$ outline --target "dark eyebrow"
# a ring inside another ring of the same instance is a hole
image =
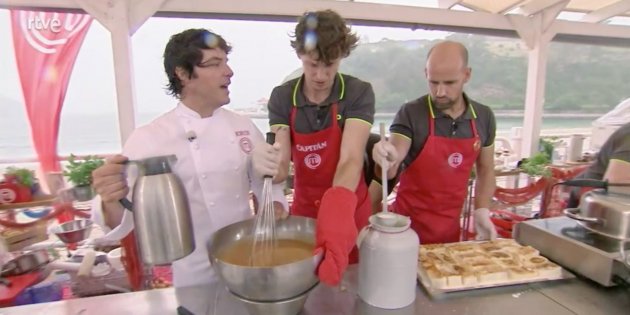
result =
[[[211,57],[210,59],[203,61],[200,62],[199,65],[208,64],[210,62],[217,61],[221,62],[222,60],[222,58],[216,57]]]

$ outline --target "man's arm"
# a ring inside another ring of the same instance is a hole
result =
[[[273,182],[276,183],[284,182],[288,178],[289,172],[289,168],[291,157],[291,141],[289,127],[285,125],[275,125],[270,128],[272,133],[273,131],[276,135],[276,143],[280,143],[280,160],[279,164],[278,173],[274,178]]]
[[[388,142],[395,148],[396,152],[395,160],[392,163],[387,171],[388,180],[390,180],[396,176],[400,167],[401,163],[403,162],[407,155],[411,146],[411,139],[401,134],[396,133],[392,133]],[[381,162],[378,160],[379,168]]]
[[[630,162],[618,159],[610,159],[608,166],[604,175],[604,179],[612,183],[630,183]]]
[[[342,186],[354,192],[357,188],[363,169],[364,153],[370,131],[371,125],[363,120],[357,119],[346,119],[341,144],[340,156],[333,181],[333,186]]]
[[[484,208],[489,208],[496,187],[496,183],[494,169],[494,144],[482,148],[479,156],[476,162],[476,174],[475,197],[475,209]]]

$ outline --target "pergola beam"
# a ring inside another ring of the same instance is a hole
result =
[[[385,26],[448,31],[510,37],[518,37],[515,29],[507,16],[482,12],[469,12],[420,7],[345,1],[313,0],[268,0],[264,1],[250,0],[231,1],[215,0],[198,1],[194,0],[166,0],[163,6],[156,12],[155,16],[213,18],[295,22],[296,16],[302,15],[305,11],[329,8],[335,10],[355,25]],[[553,31],[557,33],[557,39],[570,38],[572,42],[589,44],[595,42],[603,45],[630,46],[630,27],[621,25],[588,24],[588,27],[581,22],[558,20],[553,23]],[[0,8],[13,8],[81,10],[80,6],[73,0],[0,0]],[[566,0],[543,1],[546,8]],[[540,11],[531,6],[529,10]]]
[[[532,0],[523,5],[519,7],[519,11],[526,16],[530,16],[540,12],[544,10],[561,2],[570,2],[566,0]]]
[[[622,0],[601,8],[595,11],[593,11],[583,16],[581,20],[582,22],[593,23],[599,23],[615,16],[623,14],[626,12],[630,11],[630,0]]]
[[[443,9],[449,9],[458,4],[462,2],[462,0],[438,0],[438,8]]]

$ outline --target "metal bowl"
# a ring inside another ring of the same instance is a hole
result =
[[[231,264],[221,260],[217,257],[217,253],[237,240],[251,238],[253,234],[254,220],[250,219],[229,225],[216,232],[207,244],[209,259],[214,268],[230,291],[244,299],[261,302],[270,301],[278,301],[293,298],[313,287],[318,281],[315,271],[322,258],[321,252],[306,259],[287,264],[268,267],[253,267]],[[315,243],[315,220],[310,218],[295,216],[291,216],[285,219],[276,221],[276,231],[278,239],[297,239]]]
[[[253,301],[245,299],[231,292],[233,297],[242,302],[250,315],[267,315],[271,314],[276,315],[297,315],[302,309],[306,301],[308,294],[312,288],[307,291],[295,297],[289,299],[277,301],[263,302]]]
[[[57,226],[52,228],[52,232],[63,242],[67,244],[76,243],[85,240],[90,235],[93,224],[92,220],[84,219],[79,219],[75,220],[69,221]]]

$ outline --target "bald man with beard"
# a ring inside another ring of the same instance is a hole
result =
[[[489,206],[495,189],[494,162],[493,156],[496,125],[494,115],[490,108],[472,100],[464,92],[464,86],[470,80],[472,71],[468,64],[468,51],[460,42],[444,41],[432,47],[427,56],[425,72],[430,93],[407,103],[400,108],[390,128],[391,140],[378,142],[373,148],[373,157],[376,164],[387,163],[389,179],[395,177],[397,169],[401,166],[400,184],[394,206],[394,212],[411,217],[411,225],[423,244],[456,242],[460,240],[461,229],[460,224],[461,210],[467,195],[467,183],[474,165],[476,174],[474,223],[477,240],[496,239],[496,230],[490,219]]]

